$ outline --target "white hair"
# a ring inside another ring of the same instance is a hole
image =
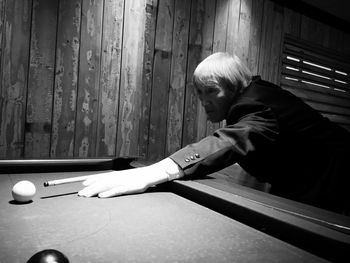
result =
[[[227,53],[219,52],[213,54],[209,56],[200,63],[194,71],[193,80],[195,86],[202,86],[219,85],[232,90],[235,92],[239,91],[249,85],[252,79],[252,74],[250,70],[246,67],[236,55],[231,55]]]

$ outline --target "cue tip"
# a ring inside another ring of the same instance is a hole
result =
[[[44,187],[48,187],[49,185],[49,183],[47,181],[43,183]]]

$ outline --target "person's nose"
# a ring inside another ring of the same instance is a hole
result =
[[[210,100],[207,96],[203,95],[202,94],[199,98],[201,102],[202,106],[205,106],[203,107],[210,105]]]
[[[210,101],[207,99],[202,99],[201,102],[202,106],[205,107],[209,106],[210,105]]]
[[[210,105],[210,102],[208,101],[202,101],[203,108],[204,107],[206,107]]]

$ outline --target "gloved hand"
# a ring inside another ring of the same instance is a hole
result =
[[[112,171],[101,174],[93,175],[83,182],[84,187],[78,194],[79,196],[90,197],[98,195],[98,197],[104,198],[128,194],[141,193],[145,191],[151,186],[171,180],[179,178],[183,175],[183,173],[175,162],[168,158],[167,158],[157,163],[149,166],[120,171]]]

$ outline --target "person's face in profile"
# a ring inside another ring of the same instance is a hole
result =
[[[226,88],[219,85],[214,84],[209,86],[202,86],[196,87],[196,91],[199,98],[205,110],[209,120],[212,122],[219,122],[225,119],[229,110],[232,105],[232,102],[234,97],[234,93],[230,90],[226,89]]]

